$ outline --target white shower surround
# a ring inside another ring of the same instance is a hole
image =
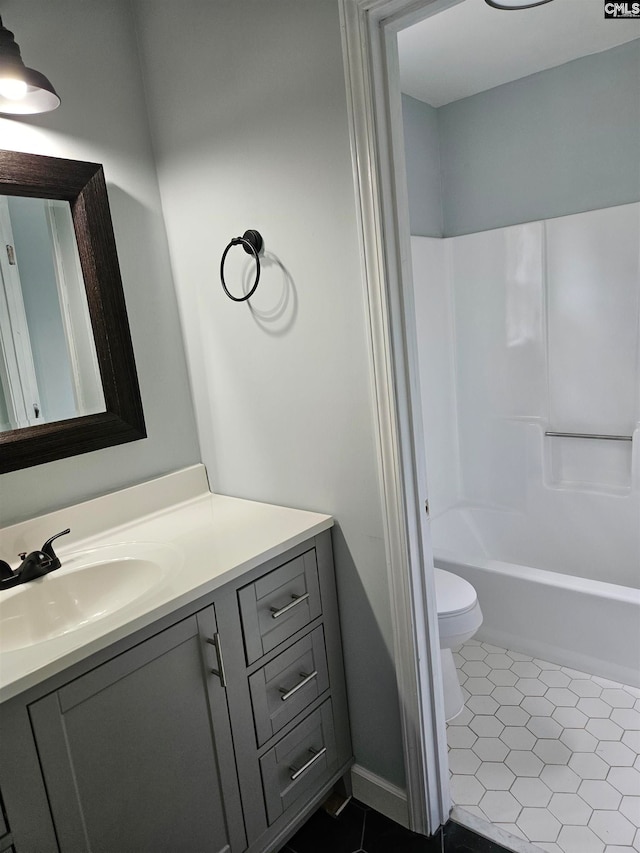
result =
[[[482,635],[488,641],[583,669],[637,685],[640,666],[640,449],[640,204],[633,204],[453,238],[411,237],[419,367],[434,548],[437,564],[464,576],[477,587],[485,618]],[[544,436],[547,431],[632,435],[633,441],[585,440]]]

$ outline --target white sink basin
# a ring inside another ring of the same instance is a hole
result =
[[[61,557],[61,568],[47,575],[0,593],[0,651],[6,652],[26,648],[74,631],[117,612],[144,596],[153,593],[162,585],[169,574],[180,569],[181,559],[178,552],[170,546],[153,543],[134,542],[101,547]]]

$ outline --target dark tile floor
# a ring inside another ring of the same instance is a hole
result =
[[[428,838],[413,833],[370,808],[355,800],[351,800],[338,818],[332,817],[321,809],[314,813],[283,850],[282,853],[509,853],[505,849],[493,842],[476,835],[463,827],[450,822],[434,837]]]

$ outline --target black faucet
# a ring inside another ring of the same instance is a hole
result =
[[[26,583],[60,568],[61,564],[52,547],[52,542],[63,535],[70,533],[70,529],[66,529],[47,540],[40,550],[33,551],[27,555],[26,552],[19,554],[22,563],[14,572],[6,561],[0,560],[0,591],[8,589],[20,584]]]

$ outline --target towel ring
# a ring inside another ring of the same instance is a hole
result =
[[[258,285],[260,277],[260,265],[259,254],[263,247],[263,239],[261,235],[257,230],[251,229],[245,231],[242,237],[233,238],[227,246],[223,253],[220,266],[220,273],[221,283],[225,293],[232,300],[236,302],[240,302],[248,300],[254,293]],[[232,295],[227,287],[224,276],[224,266],[227,255],[231,248],[237,245],[242,245],[246,253],[252,255],[256,262],[256,271],[255,280],[250,290],[246,295],[239,297]]]

